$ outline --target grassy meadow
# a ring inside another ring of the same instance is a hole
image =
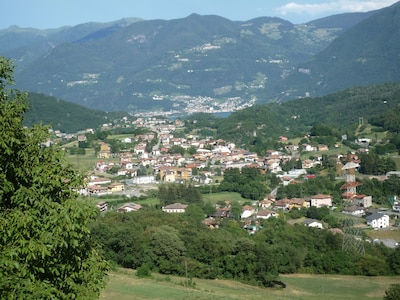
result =
[[[362,299],[382,299],[385,291],[389,285],[400,281],[400,277],[376,277],[354,276],[322,275],[299,274],[289,275],[282,275],[281,279],[286,283],[287,287],[283,289],[273,289],[257,287],[240,283],[236,281],[222,280],[213,280],[193,279],[194,287],[184,287],[185,277],[166,276],[154,273],[152,279],[137,279],[135,270],[119,269],[110,272],[107,286],[101,294],[100,299],[122,300],[129,299],[215,299],[223,300],[234,299],[255,299],[283,300],[288,299],[305,300],[322,299],[326,300],[333,299],[349,299],[353,300]]]

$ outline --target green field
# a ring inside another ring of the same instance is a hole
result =
[[[251,201],[251,200],[240,197],[242,196],[238,193],[232,192],[219,192],[221,193],[203,194],[203,198],[204,202],[209,202],[212,204],[216,204],[217,202],[224,201],[228,201],[232,202],[233,201],[237,201],[241,204],[242,204],[247,201]]]
[[[86,148],[88,149],[85,149],[86,153],[85,155],[74,155],[66,154],[66,159],[68,163],[72,165],[77,169],[84,172],[85,171],[91,170],[95,167],[95,162],[99,160],[95,154],[95,153],[94,149],[90,148]]]
[[[353,300],[362,299],[382,299],[385,291],[389,285],[400,281],[400,277],[376,277],[354,276],[320,275],[299,274],[293,275],[284,275],[280,277],[288,286],[283,289],[276,289],[262,288],[243,284],[235,281],[223,280],[213,280],[193,279],[195,287],[184,287],[185,278],[153,274],[153,279],[137,279],[134,270],[124,269],[119,269],[109,273],[109,280],[106,288],[101,294],[100,299],[116,299],[120,300],[129,299],[222,299],[267,299],[276,300],[291,299],[303,300],[322,299],[326,300],[333,299],[349,299]]]

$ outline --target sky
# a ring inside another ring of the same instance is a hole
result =
[[[2,0],[2,15],[0,19],[0,29],[4,29],[14,25],[21,27],[29,27],[41,29],[57,28],[63,26],[72,26],[89,22],[106,22],[115,21],[127,17],[134,17],[148,20],[155,19],[162,19],[166,20],[182,18],[186,17],[192,13],[203,15],[218,15],[234,21],[246,21],[260,16],[279,17],[295,24],[303,23],[323,17],[331,15],[349,12],[364,12],[378,9],[389,6],[399,0],[294,0],[290,1],[280,0]]]

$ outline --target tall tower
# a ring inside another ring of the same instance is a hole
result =
[[[349,162],[342,168],[346,173],[346,183],[341,186],[340,190],[345,190],[345,191],[342,195],[344,200],[350,204],[354,204],[352,200],[357,194],[357,187],[363,184],[356,182],[355,173],[355,169],[360,166],[359,165],[358,163],[354,162]]]
[[[353,225],[356,225],[353,218],[349,217],[344,220],[344,235],[342,245],[342,250],[347,251],[353,251],[361,255],[365,255],[365,251],[361,234],[358,228]],[[341,186],[340,190],[344,190],[342,197],[344,201],[344,207],[348,207],[347,208],[355,206],[354,198],[357,194],[357,187],[363,185],[356,181],[355,172],[356,168],[359,167],[358,161],[350,161],[342,168],[346,173],[346,182]]]

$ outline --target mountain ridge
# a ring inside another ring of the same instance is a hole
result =
[[[307,85],[309,94],[313,96],[323,95],[354,86],[377,84],[381,84],[387,82],[396,82],[400,81],[400,55],[400,42],[400,2],[389,7],[379,10],[379,12],[361,21],[351,28],[346,31],[336,39],[327,47],[320,52],[310,61],[299,65],[298,72],[293,74],[288,80],[288,82],[283,82],[282,85],[296,86],[298,96],[304,95],[306,91],[303,87]]]
[[[302,65],[316,57],[343,33],[348,32],[353,25],[373,17],[381,11],[367,13],[332,17],[300,25],[294,25],[283,19],[268,17],[262,17],[246,21],[231,21],[222,17],[212,15],[204,16],[192,14],[184,18],[172,20],[143,20],[129,24],[105,26],[73,40],[55,45],[40,57],[25,63],[23,56],[14,59],[22,62],[23,66],[16,69],[16,79],[21,89],[53,95],[59,98],[88,107],[108,111],[123,110],[132,113],[143,111],[179,111],[189,113],[197,106],[204,111],[215,111],[232,110],[256,103],[271,102],[290,99],[305,95],[312,90],[297,88],[304,83],[304,78],[297,79],[292,73]],[[333,20],[338,20],[344,24],[341,28]],[[310,87],[312,83],[304,85]]]

